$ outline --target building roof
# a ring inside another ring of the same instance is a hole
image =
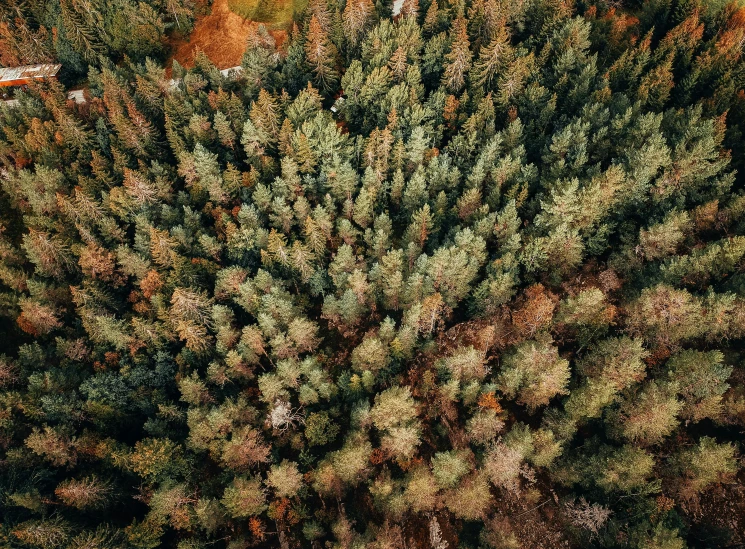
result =
[[[330,109],[332,113],[337,113],[341,107],[342,107],[346,100],[344,96],[341,96],[337,98],[333,104]]]
[[[55,77],[61,68],[61,64],[41,64],[35,65],[4,68],[0,68],[0,86],[7,85],[15,85],[14,83],[21,81],[31,81],[37,79],[42,79]]]

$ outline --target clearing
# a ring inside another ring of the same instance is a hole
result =
[[[228,5],[231,10],[249,20],[263,23],[267,25],[267,28],[274,30],[288,30],[293,20],[295,20],[307,6],[308,0],[228,0]]]
[[[240,65],[246,46],[246,41],[252,29],[260,23],[255,20],[245,18],[230,9],[229,4],[237,0],[214,0],[210,11],[207,15],[199,16],[194,23],[194,28],[190,36],[172,41],[172,59],[176,60],[183,66],[187,68],[193,67],[197,49],[202,50],[211,61],[220,69],[224,69]],[[281,28],[275,22],[265,22],[279,47],[286,38],[286,26]],[[291,0],[280,0],[277,4],[287,3],[292,5]],[[166,65],[170,74],[171,61]]]

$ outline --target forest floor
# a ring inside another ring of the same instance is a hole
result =
[[[745,547],[745,470],[741,470],[737,477],[737,481],[724,484],[716,484],[707,490],[693,501],[683,505],[682,509],[692,522],[691,537],[701,542],[702,546],[715,547]],[[712,543],[715,539],[718,543]]]
[[[258,23],[244,18],[230,10],[227,0],[214,0],[210,12],[197,17],[192,33],[187,37],[176,39],[172,42],[172,55],[166,66],[170,74],[172,58],[176,60],[183,66],[187,68],[193,67],[197,51],[202,50],[211,61],[220,69],[228,68],[240,65],[246,46],[247,39],[251,31]],[[282,29],[273,29],[269,31],[274,37],[279,48],[286,37],[286,31]]]

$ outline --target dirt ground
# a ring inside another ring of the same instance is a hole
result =
[[[689,540],[696,543],[695,547],[745,547],[745,471],[741,470],[736,482],[715,485],[709,488],[694,501],[681,505],[682,511],[686,514],[693,524],[689,536]]]
[[[230,68],[239,65],[246,47],[246,41],[251,31],[258,23],[244,19],[229,9],[227,0],[214,0],[212,5],[211,12],[196,19],[193,31],[189,37],[172,42],[172,59],[176,59],[180,64],[187,68],[193,67],[197,49],[201,49],[214,64],[220,69]],[[279,47],[286,37],[285,31],[278,30],[271,31]],[[171,61],[166,64],[170,72]]]

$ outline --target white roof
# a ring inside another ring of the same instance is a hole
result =
[[[243,69],[241,65],[229,68],[220,71],[223,76],[227,77],[238,76],[243,72]]]
[[[84,90],[80,89],[76,90],[69,90],[67,97],[69,100],[73,100],[77,103],[85,103],[86,101],[84,94]]]
[[[40,64],[38,65],[24,66],[4,68],[0,68],[0,83],[10,81],[25,79],[42,79],[56,76],[61,68],[61,64]]]
[[[86,100],[84,94],[84,90],[72,90],[68,92],[67,97],[68,100],[72,100],[79,104],[86,103]],[[16,99],[9,99],[2,102],[8,107],[17,107],[21,103]]]

